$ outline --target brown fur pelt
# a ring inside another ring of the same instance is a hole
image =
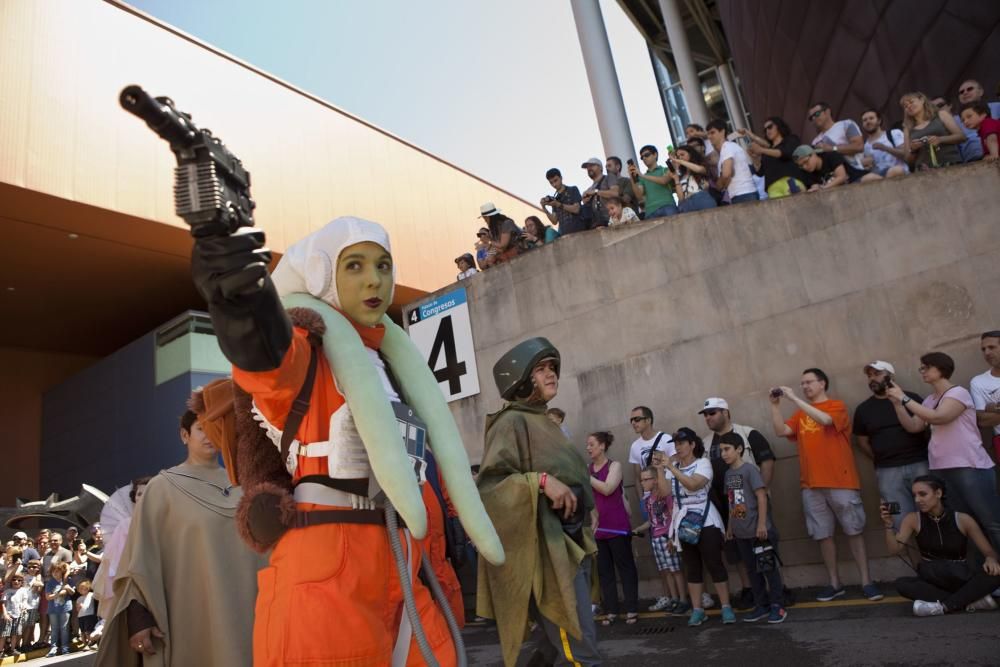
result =
[[[251,505],[259,494],[273,494],[279,496],[282,522],[291,525],[295,505],[292,495],[292,479],[284,466],[279,452],[263,430],[253,418],[251,396],[234,384],[237,443],[237,467],[243,491],[243,497],[238,505],[236,520],[239,534],[250,547],[259,552],[265,552],[272,544],[263,544],[254,538],[249,522]]]
[[[287,311],[291,321],[294,326],[302,328],[309,332],[321,337],[326,332],[326,327],[320,315],[316,312],[307,308],[298,307],[292,308]]]
[[[266,552],[274,543],[265,543],[254,536],[269,532],[260,525],[255,532],[251,524],[253,516],[260,517],[261,507],[270,507],[279,514],[269,518],[290,528],[294,519],[295,503],[292,493],[292,477],[287,471],[277,448],[252,416],[252,396],[234,383],[234,403],[237,439],[236,465],[244,495],[237,509],[236,521],[239,534],[250,547],[259,552]],[[319,314],[308,308],[294,308],[287,311],[294,326],[302,328],[315,335],[322,336],[326,328]],[[265,503],[262,495],[274,495],[274,503]]]

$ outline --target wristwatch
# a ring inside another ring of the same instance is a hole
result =
[[[901,405],[905,405],[912,401],[912,399],[908,396],[903,395],[905,396],[901,399]]]

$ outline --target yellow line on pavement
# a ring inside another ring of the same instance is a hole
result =
[[[878,601],[871,601],[864,599],[839,599],[828,602],[813,601],[805,602],[798,602],[793,606],[788,608],[791,610],[836,607],[865,606],[909,602],[905,598],[898,596],[888,596]],[[639,617],[643,619],[650,619],[672,617],[672,615],[662,612],[640,612]],[[721,615],[721,608],[713,608],[705,611],[709,616]],[[600,621],[605,616],[599,615],[594,618]],[[735,612],[738,614],[747,612]]]

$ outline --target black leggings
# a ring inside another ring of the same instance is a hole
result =
[[[621,582],[625,600],[624,604],[626,613],[636,613],[638,609],[638,574],[632,551],[630,536],[617,536],[610,539],[597,540],[598,550],[597,558],[598,572],[602,598],[603,612],[611,614],[619,614],[618,591],[615,574],[616,568]]]
[[[950,611],[962,610],[971,603],[984,597],[1000,586],[1000,576],[989,575],[979,567],[970,566],[967,561],[921,561],[918,566],[918,577],[906,577],[897,579],[895,585],[900,595],[912,600],[939,601]]]
[[[683,562],[687,573],[686,579],[687,583],[698,584],[703,583],[703,567],[708,570],[717,585],[728,581],[728,574],[723,559],[724,536],[721,530],[714,526],[704,526],[701,531],[697,546],[681,541]]]

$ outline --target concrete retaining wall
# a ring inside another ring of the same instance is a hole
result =
[[[490,372],[498,357],[523,338],[543,334],[563,352],[561,391],[553,404],[566,410],[574,444],[582,451],[587,432],[612,430],[617,440],[610,453],[623,461],[634,436],[627,422],[630,408],[643,403],[655,410],[657,427],[672,430],[687,425],[704,434],[704,420],[696,413],[705,396],[726,396],[736,422],[756,426],[770,439],[779,458],[772,490],[788,578],[799,584],[826,583],[819,552],[806,533],[799,496],[796,446],[772,435],[766,388],[782,383],[796,387],[803,368],[821,366],[832,378],[830,396],[846,400],[851,410],[869,394],[861,368],[873,358],[894,363],[902,387],[926,394],[916,371],[919,355],[941,349],[957,359],[956,381],[964,385],[985,366],[978,352],[979,333],[1000,327],[1000,170],[984,164],[772,201],[730,207],[571,236],[467,281],[482,393],[451,404],[474,462],[481,456],[484,415],[501,407]],[[878,493],[871,462],[856,451],[869,519],[868,546],[873,557],[885,555],[877,514]],[[636,542],[644,580],[655,576],[647,543]],[[899,573],[900,562],[887,559],[874,563],[876,579]],[[849,583],[858,581],[855,567],[844,564],[842,575]],[[851,560],[844,543],[840,557]]]

